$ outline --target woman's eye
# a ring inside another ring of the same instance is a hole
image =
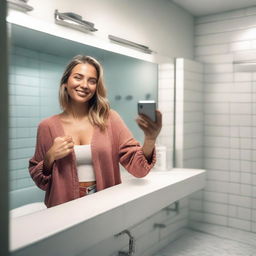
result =
[[[95,83],[96,85],[97,81],[96,79],[91,79],[90,78],[89,83],[94,85]]]
[[[80,80],[82,78],[78,76],[73,77],[77,80]]]

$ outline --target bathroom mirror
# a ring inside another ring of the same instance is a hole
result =
[[[89,55],[99,60],[103,65],[108,97],[111,107],[117,111],[122,117],[127,125],[138,140],[142,141],[143,135],[135,122],[137,114],[137,100],[152,99],[157,100],[158,76],[158,65],[153,63],[122,55],[51,35],[13,24],[9,24],[10,45],[9,88],[10,109],[9,116],[9,125],[10,133],[9,141],[10,155],[9,159],[10,173],[10,207],[11,209],[27,204],[38,201],[37,195],[43,199],[44,192],[35,187],[34,183],[30,177],[28,170],[28,161],[34,153],[37,127],[38,123],[43,119],[52,115],[60,112],[58,100],[58,91],[60,79],[66,65],[72,57],[78,54]]]

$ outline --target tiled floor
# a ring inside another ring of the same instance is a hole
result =
[[[182,237],[170,244],[154,255],[155,256],[256,256],[256,234],[251,234],[250,239],[247,239],[249,235],[245,235],[243,239],[241,239],[241,232],[238,240],[237,235],[228,237],[224,229],[220,228],[219,232],[216,233],[217,230],[215,228],[215,232],[207,233],[203,230],[188,230]],[[238,233],[241,231],[233,231]]]

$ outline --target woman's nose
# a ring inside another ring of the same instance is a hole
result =
[[[88,86],[88,81],[86,80],[82,80],[80,86],[83,88],[87,88]]]

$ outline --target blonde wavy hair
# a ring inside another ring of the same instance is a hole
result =
[[[60,82],[59,95],[59,102],[61,107],[64,111],[68,109],[70,105],[70,96],[65,88],[65,84],[66,84],[71,73],[74,67],[79,64],[85,64],[87,63],[95,67],[97,74],[97,80],[96,91],[93,97],[89,101],[89,121],[94,125],[98,126],[103,131],[106,127],[106,122],[109,115],[110,108],[109,103],[106,97],[106,90],[103,79],[103,69],[100,63],[94,58],[89,56],[77,55],[70,62],[67,66],[63,74]]]

